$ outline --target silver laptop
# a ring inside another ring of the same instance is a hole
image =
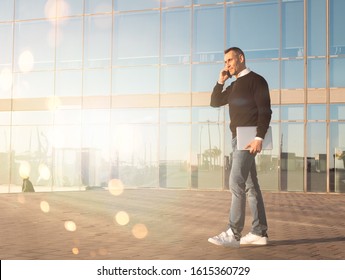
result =
[[[237,149],[240,150],[245,150],[245,147],[252,141],[253,141],[256,136],[256,131],[257,127],[255,126],[247,126],[243,127],[238,127],[236,128],[237,136]],[[264,139],[263,141],[262,148],[264,150],[269,150],[273,149],[272,132],[271,126],[269,126]]]

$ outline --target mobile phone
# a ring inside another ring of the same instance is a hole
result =
[[[232,77],[232,76],[229,71],[226,71],[227,76],[230,78]]]

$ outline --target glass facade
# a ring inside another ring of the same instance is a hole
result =
[[[345,1],[341,0],[143,0],[1,0],[0,8],[0,193],[21,192],[22,176],[29,175],[36,191],[84,190],[90,187],[107,187],[111,179],[120,179],[126,187],[136,187],[222,190],[229,188],[228,179],[231,166],[231,153],[228,108],[211,108],[209,104],[211,92],[223,65],[223,50],[231,46],[238,46],[244,50],[249,68],[265,77],[269,83],[273,110],[272,124],[274,141],[273,150],[263,152],[256,157],[262,190],[272,191],[321,192],[345,192],[345,75],[345,34],[343,30]]]

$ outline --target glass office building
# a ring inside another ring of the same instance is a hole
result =
[[[21,192],[22,178],[29,175],[36,191],[84,190],[93,187],[106,187],[117,178],[125,187],[218,190],[228,189],[228,178],[231,165],[231,155],[228,107],[213,108],[209,106],[211,92],[223,66],[223,50],[231,46],[237,46],[245,50],[248,68],[266,77],[269,84],[273,111],[272,126],[274,142],[274,149],[263,151],[256,159],[262,189],[269,191],[315,192],[340,193],[345,192],[345,16],[345,0],[227,0],[0,0],[0,193]]]

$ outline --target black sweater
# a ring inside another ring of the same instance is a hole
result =
[[[228,86],[223,92],[223,85],[218,83],[217,83],[212,92],[210,105],[213,107],[218,107],[229,104],[229,111],[231,123],[230,122],[230,127],[233,137],[236,137],[236,127],[241,126],[257,126],[257,137],[264,138],[270,122],[272,112],[268,85],[265,79],[256,73],[251,71],[250,73],[238,78]]]

